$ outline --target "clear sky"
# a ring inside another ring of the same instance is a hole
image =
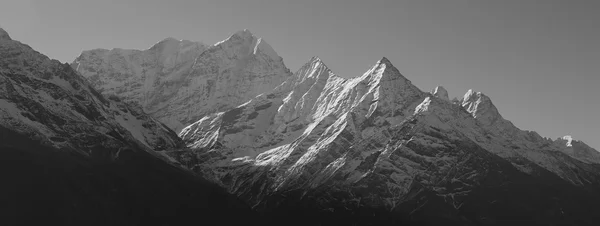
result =
[[[385,56],[409,79],[423,90],[428,91],[439,85],[446,87],[452,96],[461,96],[469,89],[483,92],[492,98],[502,115],[522,129],[538,131],[542,136],[553,138],[569,134],[600,150],[600,20],[600,0],[472,0],[407,1],[396,0],[186,0],[0,0],[0,25],[9,32],[12,38],[28,44],[44,54],[64,62],[71,62],[82,50],[97,48],[122,48],[145,49],[168,36],[213,44],[238,31],[246,28],[272,45],[293,72],[313,56],[318,56],[337,74],[344,77],[354,77],[363,73],[378,60]]]

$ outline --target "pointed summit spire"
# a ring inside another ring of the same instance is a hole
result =
[[[486,125],[490,125],[494,123],[498,120],[502,118],[497,109],[492,102],[490,98],[481,92],[476,92],[470,88],[463,97],[461,105],[475,118]]]
[[[300,68],[298,72],[304,71],[317,70],[325,70],[329,72],[331,72],[330,70],[324,62],[317,56],[312,56],[308,62],[307,62]]]
[[[322,60],[317,56],[313,56],[313,58],[312,56],[308,62],[322,62]]]
[[[392,66],[393,66],[389,60],[388,58],[384,57],[382,57],[382,59],[378,61],[378,64],[384,64],[388,65],[388,64]]]
[[[300,72],[303,68],[304,69],[308,70],[306,69],[313,67],[323,67],[327,68],[327,67],[321,59],[317,56],[312,56],[299,70]]]
[[[384,57],[381,58],[371,69],[364,74],[362,75],[365,76],[371,73],[379,73],[384,77],[390,77],[387,79],[383,79],[386,80],[400,78],[406,82],[406,83],[411,84],[412,82],[402,75],[396,67],[390,62],[388,58]]]

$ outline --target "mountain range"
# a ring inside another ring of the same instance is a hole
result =
[[[126,102],[139,104],[148,113],[161,121],[177,133],[184,127],[211,113],[228,110],[247,101],[248,97],[253,97],[275,87],[291,76],[291,72],[285,66],[282,59],[265,40],[256,37],[246,29],[236,33],[227,39],[211,46],[196,42],[168,38],[159,42],[146,50],[98,49],[82,52],[71,65],[103,94],[120,96]]]
[[[335,75],[318,56],[312,58],[296,72],[292,74],[271,46],[245,29],[211,46],[196,42],[166,38],[146,50],[98,49],[84,51],[70,65],[51,60],[27,46],[11,39],[4,30],[0,34],[0,111],[4,145],[15,153],[26,152],[41,156],[57,156],[67,153],[76,154],[75,166],[91,168],[108,164],[109,173],[97,173],[110,184],[119,184],[112,174],[134,179],[139,172],[158,171],[158,180],[148,175],[129,186],[122,185],[124,194],[138,187],[161,190],[163,196],[175,195],[174,202],[202,201],[219,207],[212,211],[225,211],[235,205],[244,210],[239,214],[263,224],[288,225],[596,225],[600,218],[600,181],[600,152],[568,136],[554,140],[543,137],[532,131],[523,131],[502,117],[489,96],[469,89],[462,98],[450,99],[442,85],[427,93],[414,85],[384,56],[361,76],[350,78]],[[131,224],[142,223],[145,214],[128,218],[117,215]],[[39,142],[41,146],[23,147],[24,139]],[[51,168],[60,161],[44,157],[44,163]],[[192,200],[180,195],[199,193]],[[161,189],[163,182],[178,188]],[[162,181],[177,174],[178,181]],[[175,211],[160,205],[160,211]],[[219,196],[206,196],[207,190]],[[133,209],[141,207],[127,202]],[[193,219],[186,214],[182,219]]]
[[[4,178],[0,189],[0,225],[181,225],[195,220],[199,217],[207,221],[219,221],[226,225],[254,224],[257,216],[246,204],[220,187],[199,177],[174,163],[172,159],[157,152],[161,150],[176,150],[184,144],[177,134],[159,121],[145,114],[140,107],[126,104],[116,96],[106,97],[95,90],[86,79],[72,69],[70,65],[50,59],[24,44],[10,38],[7,32],[0,28],[0,177]],[[235,214],[241,218],[220,218],[224,214]]]

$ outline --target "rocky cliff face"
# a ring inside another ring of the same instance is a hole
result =
[[[208,114],[230,109],[249,100],[257,95],[271,90],[288,78],[292,74],[285,66],[281,57],[261,38],[256,38],[248,29],[236,33],[225,40],[211,46],[185,40],[165,39],[146,50],[100,49],[85,51],[70,65],[86,78],[103,94],[118,96],[128,102],[139,103],[145,111],[158,119],[177,132]]]
[[[88,156],[94,156],[102,158],[114,158],[118,150],[123,147],[127,147],[149,151],[154,150],[166,150],[181,146],[182,142],[173,131],[158,121],[144,114],[141,109],[129,106],[114,98],[106,98],[93,89],[85,79],[75,72],[70,66],[51,59],[37,52],[30,47],[12,39],[3,30],[0,41],[0,124],[3,128],[27,135],[35,140],[39,140],[43,143],[58,149],[75,151]],[[3,139],[3,144],[12,143],[9,139]]]
[[[438,87],[428,94],[413,85],[384,57],[363,75],[355,78],[345,79],[335,75],[315,56],[295,74],[271,92],[264,93],[233,109],[209,115],[184,128],[179,134],[190,150],[170,154],[172,157],[244,198],[258,208],[283,209],[291,202],[304,203],[311,201],[304,210],[314,208],[327,212],[368,213],[373,222],[384,216],[399,217],[403,220],[431,223],[452,222],[461,225],[497,225],[512,220],[523,222],[578,224],[590,224],[599,208],[586,209],[577,204],[599,199],[600,179],[600,165],[596,158],[597,151],[583,145],[575,146],[544,138],[533,132],[520,130],[501,116],[488,96],[469,90],[461,100],[450,101],[444,88]],[[548,189],[540,193],[536,189]]]

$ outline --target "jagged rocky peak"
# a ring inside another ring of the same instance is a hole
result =
[[[314,56],[277,89],[283,92],[267,92],[231,109],[209,115],[184,128],[180,135],[197,154],[202,163],[194,159],[182,161],[255,205],[271,194],[284,193],[289,190],[323,188],[336,192],[348,192],[350,198],[357,194],[373,194],[359,197],[362,206],[394,208],[411,193],[417,183],[432,192],[432,197],[448,197],[447,203],[458,209],[464,200],[481,200],[470,192],[476,189],[489,189],[487,183],[523,183],[514,178],[524,178],[546,169],[565,179],[565,183],[580,184],[580,175],[574,175],[570,167],[579,165],[579,161],[559,153],[561,151],[591,163],[594,155],[575,148],[565,150],[542,139],[537,133],[521,131],[500,115],[488,96],[470,89],[461,100],[449,101],[447,91],[439,86],[429,94],[421,91],[400,74],[387,58],[382,58],[365,73],[354,78],[342,78],[331,72],[319,57]],[[512,189],[504,195],[518,201],[523,198],[511,196]],[[583,167],[577,169],[588,174],[590,169]],[[178,153],[173,153],[175,159],[185,159]],[[590,180],[596,175],[582,174]],[[495,197],[481,203],[494,202]],[[485,194],[497,194],[497,189]],[[468,110],[468,115],[462,110],[461,106]],[[513,187],[517,192],[522,188]]]
[[[431,93],[432,95],[441,99],[449,101],[450,100],[449,98],[448,91],[442,86],[438,86],[432,90]]]
[[[482,107],[486,107],[484,105],[488,106],[489,105],[493,105],[490,98],[486,95],[481,92],[476,92],[472,89],[469,89],[465,94],[463,97],[462,102],[463,107],[466,107],[468,111],[472,113],[474,112],[483,110]]]
[[[325,64],[318,56],[313,56],[290,77],[280,85],[275,88],[271,93],[278,94],[289,92],[293,89],[298,89],[291,97],[303,92],[298,90],[308,90],[313,84],[320,83],[319,87],[320,86],[324,86],[327,81],[329,77],[334,76],[340,79],[347,80],[335,75]]]
[[[8,32],[6,32],[1,26],[0,29],[0,40],[12,40],[9,35]]]
[[[387,57],[381,57],[383,58],[378,61],[379,64],[383,64],[392,65],[392,64]]]
[[[320,57],[316,56],[312,56],[309,60],[305,65],[316,64],[324,64],[322,60],[321,61]]]
[[[391,103],[394,107],[396,102],[401,102],[418,97],[421,97],[425,94],[409,80],[401,74],[397,68],[385,57],[384,57],[376,63],[373,67],[360,77],[356,78],[358,80],[362,83],[366,83],[371,89],[375,89],[379,91],[373,93],[380,106],[385,106]]]
[[[375,67],[379,67],[383,66],[383,68],[394,68],[393,64],[385,57],[381,57],[383,58],[381,59],[376,63]]]
[[[479,98],[477,97],[483,94],[480,92],[476,92],[472,89],[470,89],[464,94],[463,99],[463,103],[469,102],[473,102],[477,100]]]
[[[298,74],[303,74],[302,71],[305,70],[312,70],[314,71],[319,70],[331,72],[331,71],[325,63],[317,56],[313,56],[299,71]]]
[[[490,98],[486,95],[481,92],[476,92],[470,88],[463,97],[461,106],[462,105],[470,114],[471,112],[472,116],[485,125],[490,125],[494,123],[499,119],[502,119],[497,109],[493,104]]]
[[[411,84],[412,82],[402,75],[396,67],[390,62],[388,58],[384,57],[381,60],[377,61],[377,62],[370,70],[366,72],[363,76],[369,75],[380,75],[376,77],[379,79],[384,79],[384,81],[393,80],[397,80],[395,79],[400,78],[404,83]]]
[[[316,69],[321,69],[330,71],[330,70],[323,60],[318,57],[319,56],[314,56],[310,58],[309,61],[304,64],[296,73],[297,74],[301,74],[303,70]]]

